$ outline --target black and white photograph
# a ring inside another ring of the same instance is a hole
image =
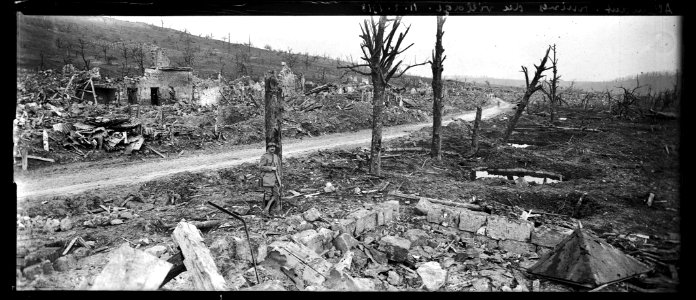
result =
[[[574,292],[671,293],[682,292],[681,219],[681,114],[684,17],[673,2],[652,1],[628,7],[592,2],[310,2],[307,10],[226,4],[227,10],[158,11],[152,3],[112,3],[117,9],[77,7],[81,0],[54,11],[30,1],[16,1],[16,98],[12,123],[12,190],[16,196],[16,273],[12,291],[180,291],[393,292]]]

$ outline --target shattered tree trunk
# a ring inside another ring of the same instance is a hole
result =
[[[545,67],[551,47],[548,47],[544,56],[541,61],[540,66],[535,66],[536,70],[533,78],[530,83],[528,75],[528,69],[522,65],[522,72],[524,73],[526,82],[526,90],[522,100],[518,103],[516,111],[514,115],[509,122],[502,140],[503,143],[507,142],[522,113],[523,113],[529,102],[530,98],[537,90],[541,89],[541,87],[538,83],[542,75],[543,71],[547,70]]]
[[[227,289],[225,281],[221,274],[219,273],[209,249],[205,246],[203,237],[200,235],[200,231],[192,224],[182,221],[177,226],[173,231],[172,238],[179,247],[184,258],[184,264],[188,272],[191,272],[191,276],[196,290],[212,290],[219,291]],[[165,272],[163,279],[167,273]]]
[[[438,161],[440,161],[442,157],[440,152],[441,148],[441,136],[442,114],[443,107],[442,82],[443,63],[444,59],[442,55],[444,51],[442,44],[442,39],[443,33],[442,28],[444,21],[444,17],[440,16],[437,16],[437,20],[436,43],[431,65],[433,77],[432,81],[433,95],[433,127],[431,147],[431,156]]]
[[[265,137],[266,145],[272,142],[276,144],[276,153],[280,159],[279,166],[279,176],[282,176],[282,138],[281,134],[282,114],[282,91],[278,83],[278,79],[273,72],[269,72],[265,79]]]
[[[482,115],[482,107],[477,105],[476,109],[476,113],[472,134],[471,147],[471,151],[470,155],[473,155],[478,152],[479,146],[478,140],[480,124]]]
[[[370,169],[370,173],[377,176],[381,176],[381,162],[382,140],[382,130],[383,124],[382,115],[384,104],[384,97],[385,87],[376,73],[373,77],[374,94],[373,92],[373,112],[372,133],[371,148]]]

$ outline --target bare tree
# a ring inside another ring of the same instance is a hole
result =
[[[293,53],[291,48],[288,48],[287,52],[282,55],[282,57],[287,66],[291,69],[293,69],[296,65],[299,60],[299,55],[295,53]]]
[[[447,56],[443,56],[444,49],[442,45],[442,37],[444,33],[442,29],[445,19],[443,16],[437,16],[436,43],[432,55],[432,60],[430,61],[433,77],[432,81],[433,95],[433,126],[431,146],[431,156],[438,161],[440,161],[442,157],[441,152],[441,132],[443,103],[443,96],[442,91],[443,87],[442,82],[443,63]]]
[[[107,64],[109,64],[109,60],[108,51],[109,51],[111,47],[111,43],[110,43],[107,41],[103,41],[98,43],[98,46],[102,54],[103,54],[104,60]]]
[[[44,61],[45,57],[45,55],[43,51],[40,51],[40,63],[39,70],[43,70],[45,67]]]
[[[541,85],[539,84],[539,80],[543,77],[542,73],[551,68],[546,68],[545,65],[547,61],[549,52],[551,50],[551,46],[549,46],[546,51],[544,57],[543,57],[539,66],[534,65],[536,70],[533,77],[531,83],[529,79],[528,69],[524,66],[522,66],[522,71],[525,76],[526,89],[521,101],[518,103],[515,114],[510,120],[507,127],[502,140],[503,143],[507,142],[516,124],[524,110],[529,102],[530,97],[538,90],[541,89]]]
[[[181,43],[183,44],[182,55],[183,61],[183,65],[189,67],[194,67],[196,60],[196,54],[197,50],[194,46],[193,41],[190,34],[185,31],[181,36]]]
[[[400,50],[401,44],[408,33],[410,26],[403,32],[399,34],[393,46],[392,42],[401,22],[401,17],[388,20],[386,16],[381,16],[376,24],[374,18],[364,21],[361,27],[362,34],[360,35],[362,39],[361,48],[363,55],[361,59],[366,62],[362,64],[353,64],[346,66],[339,66],[339,68],[347,68],[359,74],[371,77],[373,88],[373,113],[370,168],[370,173],[379,176],[381,172],[382,130],[382,112],[384,105],[385,89],[390,79],[400,77],[409,69],[416,66],[426,64],[427,62],[413,65],[400,69],[402,60],[394,64],[396,56],[402,53],[412,46],[412,44]],[[365,68],[369,69],[368,73]]]
[[[72,64],[73,60],[73,58],[71,54],[73,45],[70,41],[64,42],[60,39],[56,39],[56,45],[58,49],[60,49],[62,54],[61,57],[62,60],[65,65],[70,64]]]
[[[121,76],[127,76],[129,72],[128,72],[129,67],[128,63],[129,51],[128,45],[124,42],[123,42],[119,44],[120,55],[121,54],[122,55],[124,60],[122,63],[122,67]]]
[[[146,55],[145,53],[144,44],[142,43],[136,43],[130,47],[132,56],[140,70],[140,74],[144,74],[145,66],[145,59]]]
[[[84,66],[85,70],[89,70],[90,66],[91,60],[87,59],[86,56],[86,51],[87,45],[88,47],[90,43],[88,41],[81,39],[83,38],[78,38],[78,41],[79,53],[84,63]]]
[[[545,80],[543,84],[541,90],[546,96],[549,101],[550,122],[553,123],[555,119],[555,115],[556,105],[560,104],[559,101],[559,96],[557,91],[558,85],[559,80],[561,76],[557,75],[557,66],[556,47],[555,43],[551,48],[553,56],[551,59],[552,69],[553,76],[550,82]],[[543,87],[545,83],[546,87]]]

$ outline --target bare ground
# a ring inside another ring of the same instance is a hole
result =
[[[559,114],[568,119],[558,126],[597,128],[602,132],[554,130],[531,130],[513,134],[514,143],[534,144],[526,149],[496,144],[507,121],[500,115],[483,122],[481,148],[475,157],[463,157],[469,150],[469,133],[461,121],[444,126],[443,149],[460,154],[445,154],[442,161],[434,161],[423,151],[388,152],[383,160],[384,176],[377,178],[366,173],[368,152],[356,147],[367,141],[333,146],[331,150],[316,150],[323,137],[288,143],[286,147],[285,174],[286,189],[308,194],[318,191],[329,181],[338,188],[336,192],[286,199],[282,213],[288,218],[262,218],[259,214],[261,197],[254,179],[255,167],[240,158],[223,167],[202,172],[183,172],[141,183],[93,190],[75,195],[27,197],[20,212],[41,224],[41,217],[72,219],[74,228],[49,233],[38,226],[17,230],[17,236],[40,245],[59,244],[78,236],[95,243],[94,248],[81,256],[75,268],[30,280],[18,277],[19,289],[85,289],[108,260],[108,251],[127,241],[137,248],[157,244],[168,245],[170,256],[176,247],[170,238],[172,226],[180,220],[227,219],[226,215],[204,204],[210,201],[245,214],[252,234],[270,241],[298,231],[302,225],[294,216],[314,206],[329,218],[341,218],[357,208],[370,206],[388,199],[387,190],[453,201],[469,202],[472,198],[495,214],[517,217],[524,210],[542,214],[533,218],[536,225],[553,224],[571,228],[579,222],[613,245],[653,267],[651,273],[607,287],[603,291],[675,291],[679,282],[680,233],[679,204],[679,126],[677,121],[642,119],[635,121],[620,120],[603,113],[566,109]],[[396,223],[357,238],[365,244],[375,243],[384,235],[399,235],[409,228],[423,229],[431,235],[433,243],[419,249],[420,262],[436,260],[448,270],[448,280],[442,290],[457,291],[501,290],[522,287],[532,290],[534,280],[540,280],[540,291],[578,291],[582,289],[537,278],[524,272],[534,261],[534,257],[514,255],[476,243],[466,243],[445,227],[429,223],[413,214],[414,201],[400,199],[403,215]],[[507,179],[471,179],[471,170],[478,167],[521,168],[561,173],[563,182],[522,187]],[[422,283],[400,267],[389,264],[388,269],[397,272],[404,280],[399,284],[388,284],[384,272],[371,265],[357,265],[350,271],[353,276],[372,277],[379,290],[422,290]],[[385,144],[389,147],[429,147],[430,128],[426,127],[409,134],[404,129],[399,137]],[[244,274],[246,287],[256,285],[249,263],[218,258],[216,262],[222,274]],[[117,218],[119,213],[94,212],[101,206],[124,206],[137,216],[119,225],[85,226],[83,222]],[[207,245],[226,236],[243,237],[242,226],[232,219],[227,225],[204,232]],[[293,283],[263,264],[259,270],[263,281],[279,279],[288,290],[298,289]],[[192,289],[191,281],[184,273],[165,286],[166,290]],[[472,258],[461,261],[443,245],[450,245],[458,252],[482,249]],[[544,121],[542,117],[525,115],[517,127],[529,127]],[[388,183],[383,193],[354,194],[355,187],[365,191],[377,189]],[[253,163],[260,152],[258,146],[246,148]],[[221,163],[219,154],[212,154],[202,161]],[[69,166],[69,170],[54,169],[52,174],[65,174],[80,167]],[[650,208],[644,203],[650,193],[655,193],[654,203]],[[324,255],[331,262],[338,260],[334,252]],[[320,222],[308,225],[313,228],[327,227]],[[108,166],[115,171],[129,166]],[[129,195],[134,200],[121,204]],[[190,169],[197,167],[192,159]]]

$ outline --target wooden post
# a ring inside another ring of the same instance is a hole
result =
[[[184,264],[188,272],[190,272],[196,290],[212,290],[219,291],[226,290],[225,280],[218,271],[209,249],[205,246],[203,237],[200,234],[199,230],[192,224],[182,221],[175,227],[172,237],[175,242],[180,248],[184,258]]]
[[[21,150],[22,158],[22,170],[25,171],[28,169],[28,149],[23,149]]]
[[[482,114],[482,108],[480,105],[476,107],[476,114],[473,128],[471,144],[471,151],[470,155],[474,155],[478,150],[478,138],[480,125]]]
[[[282,171],[282,138],[281,134],[282,114],[282,102],[283,92],[273,71],[270,71],[265,78],[265,138],[266,144],[272,142],[276,143],[277,154],[280,159],[280,166]]]
[[[45,151],[49,151],[48,134],[46,130],[44,128],[43,133],[43,143],[44,149]]]

